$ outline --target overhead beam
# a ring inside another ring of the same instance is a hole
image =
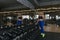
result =
[[[31,3],[27,0],[17,0],[18,2],[26,6],[27,7],[29,7],[31,9],[35,9],[35,7],[31,4],[33,3]]]
[[[39,7],[39,3],[36,1],[38,0],[34,0],[34,1]]]
[[[60,11],[60,7],[51,7],[49,8],[44,8],[36,9],[34,10],[41,11],[49,12],[52,11]],[[23,12],[31,12],[33,10],[21,10],[19,11],[10,11],[0,12],[1,13],[5,13],[16,12],[20,12],[18,13]]]

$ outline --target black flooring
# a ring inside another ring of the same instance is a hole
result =
[[[48,32],[46,32],[46,36],[44,40],[60,40],[60,33]]]

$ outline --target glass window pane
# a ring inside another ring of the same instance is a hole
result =
[[[49,19],[49,14],[45,14],[45,19]]]
[[[22,15],[22,18],[25,19],[25,18],[29,19],[29,15]]]

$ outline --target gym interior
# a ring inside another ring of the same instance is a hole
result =
[[[60,40],[60,0],[0,0],[0,40]],[[39,25],[35,25],[37,23],[38,24],[37,21],[40,15],[41,17],[42,15],[44,22],[44,31],[45,35],[46,36],[42,37],[41,32],[39,28]],[[16,23],[19,17],[21,17],[23,22],[22,23],[21,25],[17,26]],[[30,25],[31,19],[33,24],[33,25]]]

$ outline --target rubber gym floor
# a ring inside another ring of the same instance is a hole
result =
[[[46,35],[45,39],[42,40],[60,40],[60,33],[52,32],[46,32],[45,31]],[[40,39],[41,39],[41,38],[40,37]]]

